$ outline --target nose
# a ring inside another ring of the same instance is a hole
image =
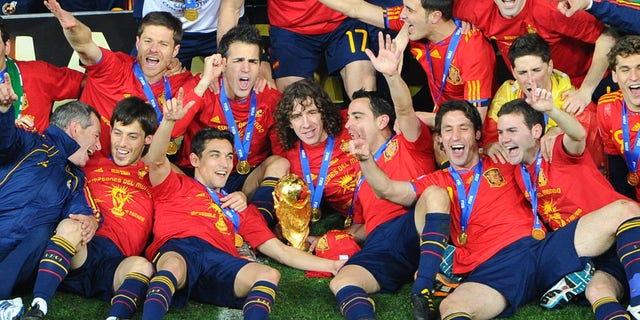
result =
[[[308,115],[302,115],[302,123],[303,127],[308,128],[310,124],[310,120]]]
[[[99,140],[99,138],[94,145],[94,151],[100,151],[101,149],[101,144]]]
[[[401,11],[400,14],[400,19],[404,21],[405,19],[406,21],[406,11],[405,13],[406,7],[403,6]]]
[[[632,68],[630,71],[630,79],[633,80],[637,80],[640,76],[640,71],[635,68]]]

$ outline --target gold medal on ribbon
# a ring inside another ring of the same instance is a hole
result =
[[[345,229],[349,228],[352,224],[353,220],[351,216],[347,216],[344,222],[344,227]]]
[[[633,172],[629,172],[627,175],[627,180],[628,184],[635,187],[636,186],[637,186],[640,181],[640,180],[637,173]]]
[[[537,240],[543,240],[546,236],[546,235],[545,231],[540,228],[534,228],[532,231],[532,237]]]
[[[192,8],[189,8],[185,10],[184,16],[187,20],[192,22],[196,20],[198,17],[199,16],[197,10]]]
[[[321,210],[318,208],[314,208],[312,209],[311,222],[315,222],[319,221],[322,215]]]
[[[235,234],[235,246],[238,247],[242,247],[244,241],[242,236],[238,234]]]
[[[175,155],[178,151],[178,144],[173,140],[171,140],[168,146],[168,148],[166,152],[169,155]]]
[[[467,240],[467,233],[463,231],[458,236],[458,240],[461,245],[462,245],[466,244]]]
[[[237,162],[236,168],[237,172],[244,175],[249,173],[251,168],[249,162],[246,160],[241,160]]]

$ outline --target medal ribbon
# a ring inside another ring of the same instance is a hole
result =
[[[251,91],[249,115],[245,131],[244,139],[241,141],[237,125],[233,115],[224,85],[224,80],[222,80],[220,87],[220,102],[222,103],[224,115],[228,124],[229,129],[234,136],[234,147],[239,161],[247,161],[252,137],[255,125],[257,105],[257,101],[255,92]]]
[[[313,182],[310,168],[308,158],[301,142],[299,151],[302,169],[304,178],[312,194],[312,209],[317,209],[320,205],[324,189],[330,162],[335,140],[333,136],[329,135],[327,141],[323,155],[322,162],[318,177],[316,186],[313,185]]]
[[[155,95],[154,95],[150,85],[146,79],[137,61],[133,65],[134,74],[140,83],[143,89],[145,96],[150,104],[154,109],[158,117],[158,126],[163,118],[163,114],[159,103]],[[171,88],[167,77],[163,75],[164,89],[165,96],[165,100],[170,100],[172,97]]]
[[[440,84],[439,93],[433,97],[436,107],[439,103],[440,98],[441,99],[444,88],[446,84],[446,80],[448,76],[452,60],[457,48],[460,39],[462,34],[462,29],[459,20],[454,18],[454,22],[456,25],[456,29],[453,34],[450,41],[446,51],[444,67],[442,76]],[[426,54],[429,66],[430,66],[431,70],[430,76],[433,83],[436,87],[438,85],[435,80],[434,76],[433,65],[430,54],[430,51],[427,43],[426,48]]]
[[[4,75],[8,72],[12,85],[14,91],[18,98],[13,104],[15,113],[16,120],[20,115],[22,110],[22,105],[24,97],[23,87],[23,83],[20,71],[17,65],[13,60],[6,56],[6,68],[0,72],[0,83],[4,83]]]
[[[349,208],[348,213],[348,217],[353,218],[353,215],[354,207],[357,197],[358,192],[365,177],[361,170],[359,170],[358,174],[360,175],[355,188],[353,196],[351,205]],[[375,162],[377,162],[380,157],[386,149],[386,148],[389,143],[396,135],[392,134],[385,143],[382,144],[378,149],[373,156],[374,163]]]
[[[196,5],[196,1],[194,0],[184,0],[185,5],[185,9],[195,9]]]
[[[201,182],[196,179],[196,180],[203,185],[211,197],[218,207],[222,210],[224,214],[233,224],[235,233],[237,234],[240,223],[240,217],[237,211],[227,207],[223,208],[221,205],[220,198],[216,192]],[[224,196],[228,196],[227,192],[220,188],[220,193]]]
[[[532,208],[534,219],[534,229],[542,229],[539,217],[537,213],[538,200],[537,191],[537,183],[542,160],[542,159],[539,149],[536,158],[535,164],[534,179],[535,179],[533,183],[524,163],[521,164],[521,172],[525,186],[529,195],[531,199]]]
[[[480,158],[475,168],[472,182],[469,190],[469,194],[466,193],[464,183],[460,175],[452,165],[448,169],[450,174],[455,181],[458,194],[458,198],[462,213],[460,221],[461,231],[466,233],[468,223],[480,184],[480,179],[482,172],[482,161]]]
[[[623,100],[622,109],[622,121],[623,143],[623,147],[625,156],[625,160],[629,169],[629,172],[633,173],[637,172],[638,166],[638,160],[640,156],[640,134],[637,134],[634,146],[631,151],[630,144],[630,130],[626,104]]]

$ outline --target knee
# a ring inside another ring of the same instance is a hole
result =
[[[266,168],[265,166],[266,173],[265,171],[265,176],[275,177],[279,178],[289,173],[290,168],[290,164],[288,160],[280,156],[272,155],[265,160]]]
[[[158,271],[163,270],[168,271],[173,274],[176,279],[178,283],[178,286],[180,289],[186,280],[187,270],[186,262],[183,257],[179,254],[175,252],[165,252],[159,259],[157,263],[157,267]]]
[[[625,221],[632,218],[639,217],[640,217],[640,207],[637,202],[626,200],[618,200],[619,206],[621,206],[622,210],[621,210],[623,217],[623,221]]]
[[[344,274],[345,273],[338,272],[334,278],[330,281],[329,286],[334,295],[343,288],[350,285],[356,285],[353,280],[354,280]]]
[[[82,225],[80,221],[69,219],[65,219],[60,222],[56,228],[55,233],[56,235],[61,237],[72,243],[76,248],[82,239]]]
[[[281,279],[281,275],[279,271],[275,269],[270,267],[266,267],[264,271],[262,271],[260,275],[260,279],[277,285]]]
[[[127,266],[125,272],[128,273],[133,272],[145,275],[145,276],[150,277],[153,275],[154,269],[152,264],[145,258],[138,256],[127,257],[123,262],[122,265]]]
[[[424,213],[427,212],[431,212],[448,213],[450,208],[450,200],[448,192],[444,189],[434,185],[431,185],[426,189],[420,197],[416,205],[416,212]]]

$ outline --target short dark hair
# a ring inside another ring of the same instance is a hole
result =
[[[245,24],[241,24],[236,26],[231,29],[222,37],[218,46],[218,51],[223,57],[227,57],[229,49],[232,43],[239,42],[260,46],[262,38],[257,28],[251,25]]]
[[[122,122],[122,124],[126,126],[135,122],[139,122],[146,136],[153,134],[157,130],[158,117],[153,107],[140,98],[139,97],[131,96],[118,102],[114,108],[110,122],[111,127],[113,128],[116,122]]]
[[[471,122],[474,128],[474,131],[482,131],[482,120],[477,108],[465,100],[447,100],[441,104],[436,114],[435,121],[435,131],[441,134],[442,126],[442,119],[446,113],[454,111],[462,111],[465,115]]]
[[[439,11],[442,13],[442,17],[446,20],[451,20],[453,17],[453,0],[421,0],[421,4],[428,14],[428,12]]]
[[[370,102],[369,104],[374,116],[378,117],[382,115],[389,115],[389,122],[387,126],[389,129],[393,129],[396,117],[394,108],[388,101],[384,99],[375,91],[367,91],[364,89],[359,89],[353,93],[352,97],[352,101],[356,99],[363,98],[367,98]]]
[[[10,34],[7,30],[3,19],[0,16],[0,31],[2,38],[2,42],[5,43],[10,40]]]
[[[504,104],[501,108],[498,113],[498,117],[503,115],[514,114],[520,114],[523,116],[525,123],[529,129],[533,128],[536,124],[540,124],[543,129],[545,128],[545,121],[543,113],[540,112],[534,109],[523,99],[516,99],[511,101]]]
[[[515,39],[509,49],[508,54],[508,58],[513,68],[513,66],[516,59],[523,56],[531,55],[540,57],[544,63],[548,63],[551,59],[551,52],[549,44],[541,37],[536,33],[528,33]]]
[[[226,130],[220,130],[216,128],[209,127],[205,127],[198,131],[192,139],[190,152],[195,154],[199,157],[202,157],[202,154],[205,148],[205,144],[210,140],[226,140],[230,142],[233,147],[234,143],[234,136],[230,131]]]
[[[92,107],[85,103],[78,101],[71,101],[57,107],[50,117],[50,125],[58,127],[64,130],[68,128],[72,121],[77,121],[83,129],[85,129],[93,125],[91,115],[93,115],[100,119],[100,114]]]
[[[633,55],[640,54],[640,35],[629,35],[623,37],[613,46],[608,54],[608,61],[610,69],[615,71],[617,64],[617,57],[619,56],[624,58]]]
[[[178,45],[182,39],[183,33],[182,22],[178,18],[174,17],[171,13],[159,11],[155,11],[149,13],[143,17],[138,28],[137,35],[139,37],[141,36],[146,26],[162,26],[167,28],[173,31],[174,46]]]
[[[343,128],[343,121],[339,107],[334,104],[329,96],[319,83],[311,79],[304,79],[287,86],[282,95],[275,112],[274,116],[278,133],[279,140],[285,150],[292,149],[298,138],[294,131],[290,126],[291,123],[290,118],[296,104],[302,105],[303,110],[308,106],[308,102],[313,102],[318,109],[320,113],[324,130],[330,135],[338,135]]]

